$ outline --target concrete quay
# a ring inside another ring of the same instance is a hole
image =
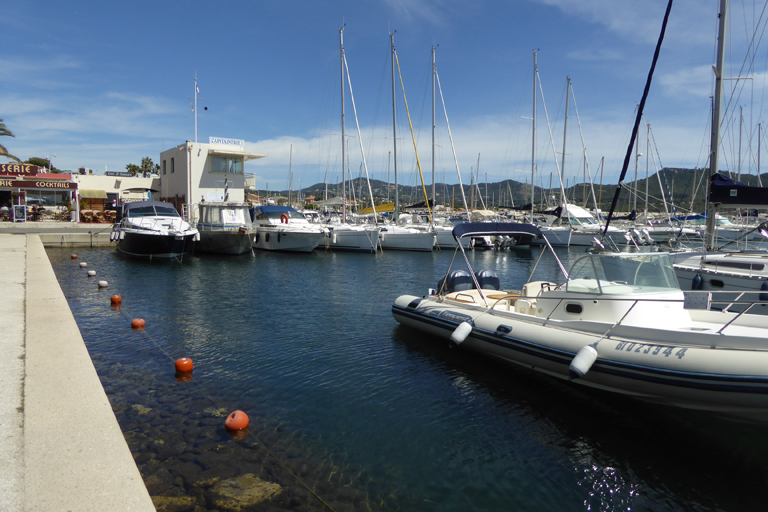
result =
[[[35,222],[29,221],[16,223],[10,222],[0,222],[0,233],[17,234],[38,234],[44,246],[49,247],[103,247],[116,245],[109,240],[113,225],[104,223],[85,223],[50,221],[43,221]]]
[[[20,223],[16,225],[4,222],[0,226],[0,287],[4,291],[0,309],[3,327],[0,331],[0,479],[0,508],[5,511],[155,511],[154,506],[113,412],[67,302],[58,283],[44,248],[44,239],[49,238],[47,245],[90,243],[93,238],[109,241],[110,224],[90,225],[58,223],[38,233],[32,232],[40,223]]]

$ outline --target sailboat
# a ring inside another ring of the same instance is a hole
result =
[[[376,253],[379,247],[380,228],[374,224],[355,225],[347,222],[346,185],[345,171],[346,153],[345,124],[345,76],[349,80],[350,94],[352,94],[351,83],[348,72],[343,40],[343,27],[339,28],[340,38],[341,72],[341,125],[342,135],[341,139],[342,155],[342,181],[343,185],[342,198],[342,217],[338,219],[331,217],[330,221],[324,225],[329,229],[329,246],[331,250],[335,250]],[[355,114],[356,125],[358,119]],[[368,187],[370,192],[370,185],[368,181]],[[371,192],[371,198],[373,203],[373,196]],[[365,156],[363,151],[363,160]]]
[[[768,300],[768,254],[765,250],[749,251],[718,250],[716,246],[716,223],[719,209],[724,206],[734,208],[768,208],[768,188],[749,187],[718,173],[721,111],[727,11],[727,0],[721,0],[717,54],[713,120],[711,129],[710,164],[710,181],[705,249],[701,251],[688,251],[672,253],[671,258],[679,281],[684,289],[718,292],[731,291],[731,294],[719,294],[721,300],[753,299]],[[761,231],[764,237],[768,239],[768,230],[763,227],[754,231]],[[753,312],[768,313],[764,308],[753,308]],[[744,309],[738,305],[725,307]]]
[[[394,222],[381,228],[380,243],[383,249],[427,252],[432,251],[435,244],[435,234],[430,231],[424,231],[417,229],[398,225],[400,210],[397,165],[396,113],[395,76],[396,54],[394,40],[394,34],[390,34],[391,48],[392,92],[393,138],[394,171],[395,191],[395,203]]]

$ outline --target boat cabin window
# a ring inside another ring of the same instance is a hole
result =
[[[268,219],[273,220],[280,221],[281,215],[288,215],[292,222],[293,221],[298,220],[302,221],[306,220],[303,215],[296,211],[291,209],[291,210],[274,211],[266,212],[260,211],[256,218],[258,220],[266,220]]]
[[[606,253],[604,254],[590,254],[579,259],[574,264],[569,275],[570,279],[566,286],[567,290],[585,293],[608,294],[622,294],[643,292],[654,293],[680,290],[679,285],[667,253],[638,254],[634,253]]]
[[[179,215],[175,208],[162,206],[141,206],[143,207],[132,208],[128,210],[128,217],[162,216],[179,217]]]

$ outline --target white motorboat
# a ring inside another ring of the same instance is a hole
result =
[[[237,255],[252,251],[250,234],[251,226],[249,206],[244,203],[203,202],[199,204],[197,228],[200,233],[200,240],[197,251]]]
[[[311,252],[326,238],[327,230],[320,226],[312,224],[300,213],[291,207],[286,206],[269,205],[256,207],[251,210],[252,226],[251,242],[254,249],[274,251]]]
[[[140,201],[122,204],[120,221],[115,224],[110,235],[110,240],[117,243],[117,250],[131,256],[166,259],[181,258],[186,254],[193,251],[195,241],[199,239],[199,232],[182,218],[172,204],[156,201]]]
[[[498,275],[488,271],[474,273],[462,249],[468,272],[451,271],[426,295],[404,295],[397,298],[391,310],[398,323],[444,338],[460,348],[474,350],[575,383],[659,403],[768,421],[768,317],[708,309],[712,293],[681,291],[667,252],[589,253],[575,262],[569,273],[559,264],[565,278],[560,282],[530,281],[519,291],[503,289]],[[463,224],[453,229],[456,238],[526,232],[541,236],[534,226],[518,224]],[[748,308],[763,307],[750,302]]]

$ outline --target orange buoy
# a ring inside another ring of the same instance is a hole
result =
[[[132,328],[136,329],[140,329],[144,327],[146,323],[144,319],[138,318],[137,319],[133,319],[131,323]]]
[[[114,304],[120,304],[122,301],[121,295],[114,295],[112,296],[111,297],[111,303]]]
[[[242,430],[248,427],[249,419],[246,413],[240,410],[236,410],[229,415],[225,421],[225,428],[228,430]]]
[[[190,372],[193,368],[193,361],[189,358],[183,357],[175,361],[175,369],[179,372]]]
[[[72,254],[71,257],[72,260],[77,259],[77,255],[76,254]]]

